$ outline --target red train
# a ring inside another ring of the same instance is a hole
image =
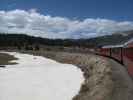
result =
[[[122,45],[118,45],[112,46],[114,45],[110,46],[112,45],[108,46],[104,46],[100,48],[99,47],[96,51],[96,53],[103,56],[107,56],[112,58],[118,61],[122,64],[125,65],[128,71],[130,76],[133,77],[133,39],[130,40],[124,44]]]

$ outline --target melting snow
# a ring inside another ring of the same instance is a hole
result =
[[[15,65],[7,65],[6,68],[5,68],[0,69],[0,100],[72,100],[72,96],[73,98],[79,91],[81,85],[84,80],[83,75],[83,73],[75,66],[68,64],[62,64],[52,60],[39,56],[35,56],[26,54],[22,54],[13,52],[5,52],[16,57],[20,59],[15,61],[15,62],[19,63]]]

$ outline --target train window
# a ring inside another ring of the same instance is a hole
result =
[[[127,48],[126,51],[132,53],[133,53],[133,48]]]
[[[133,48],[127,48],[127,50],[126,48],[127,52],[133,52]]]
[[[113,48],[112,51],[112,53],[117,54],[119,54],[121,50],[121,48]]]
[[[133,48],[126,48],[125,51],[126,56],[132,58],[133,58]]]

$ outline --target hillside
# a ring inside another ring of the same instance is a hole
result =
[[[96,46],[110,45],[113,45],[122,44],[132,38],[133,38],[133,31],[127,31],[125,32],[115,33],[111,35],[99,37],[90,39],[89,42],[94,44]]]
[[[126,32],[121,32],[119,33],[106,36],[104,36],[88,39],[50,39],[38,37],[35,37],[22,34],[0,34],[0,46],[13,46],[17,47],[19,46],[23,47],[29,45],[39,45],[56,46],[71,47],[71,46],[73,47],[77,46],[75,47],[85,47],[89,48],[93,47],[97,47],[105,45],[112,45],[121,44],[125,42],[131,38],[133,38],[133,31],[128,31]]]

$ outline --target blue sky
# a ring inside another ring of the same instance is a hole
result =
[[[133,0],[0,0],[0,32],[17,33],[29,33],[29,35],[33,35],[46,37],[51,38],[89,38],[97,36],[105,35],[110,34],[114,32],[121,31],[133,30]]]
[[[59,16],[73,18],[83,19],[86,18],[101,18],[117,20],[133,20],[133,0],[0,0],[0,9],[3,10],[23,9],[26,10],[33,8],[36,8],[40,13],[45,14],[49,14],[53,16]]]

